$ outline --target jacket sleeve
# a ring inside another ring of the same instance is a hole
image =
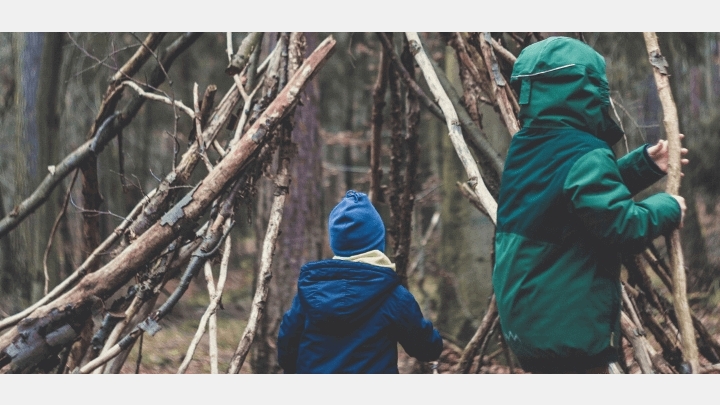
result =
[[[629,153],[617,160],[617,163],[622,180],[632,195],[634,195],[648,187],[656,182],[666,175],[652,160],[648,154],[647,149],[649,145],[645,144]]]
[[[300,339],[304,328],[305,317],[301,310],[300,303],[297,294],[292,301],[291,307],[284,315],[279,330],[277,346],[278,354],[278,362],[286,374],[292,374],[296,373],[297,362]]]
[[[617,164],[610,150],[602,148],[594,150],[584,155],[572,166],[564,183],[564,192],[569,201],[571,211],[591,234],[606,243],[631,251],[641,250],[653,239],[674,229],[680,223],[681,213],[679,205],[673,197],[666,193],[658,193],[639,202],[633,201],[631,192],[624,183]]]
[[[430,321],[424,318],[417,302],[410,292],[403,287],[399,287],[400,293],[400,304],[401,310],[398,319],[398,340],[407,354],[421,361],[430,361],[437,360],[442,352],[443,342],[439,332],[435,329]]]

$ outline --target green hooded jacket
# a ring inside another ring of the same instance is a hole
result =
[[[609,115],[609,94],[604,58],[587,45],[571,38],[552,37],[525,48],[516,61],[510,83],[519,93],[521,129],[512,140],[505,163],[500,189],[495,247],[496,257],[493,280],[502,330],[508,343],[526,370],[540,369],[548,363],[571,369],[597,367],[616,359],[620,335],[620,251],[639,251],[655,238],[675,228],[682,218],[679,204],[670,194],[660,193],[639,202],[633,200],[633,195],[665,176],[646,153],[646,145],[616,160],[610,147],[622,137],[622,132]]]

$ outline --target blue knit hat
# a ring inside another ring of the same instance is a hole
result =
[[[349,189],[345,196],[331,212],[328,222],[330,245],[335,255],[347,257],[373,250],[385,251],[385,229],[383,221],[366,194]]]

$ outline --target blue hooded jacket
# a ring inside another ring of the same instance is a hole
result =
[[[398,277],[391,269],[365,263],[331,259],[308,263],[301,268],[298,284],[298,292],[289,311],[283,317],[278,338],[278,360],[285,373],[397,373],[397,342],[401,344],[408,354],[422,361],[437,360],[442,350],[442,339],[430,322],[424,319],[416,301],[409,291],[401,285]]]

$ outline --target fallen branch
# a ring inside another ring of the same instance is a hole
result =
[[[478,168],[464,141],[460,128],[460,124],[456,113],[450,100],[440,84],[430,61],[423,49],[418,34],[409,31],[407,34],[411,49],[423,73],[431,91],[439,101],[440,106],[445,116],[450,137],[458,155],[468,175],[468,184],[471,189],[478,197],[489,214],[494,224],[496,223],[496,219],[497,203],[487,189],[483,181]]]
[[[133,243],[101,269],[85,277],[77,286],[49,305],[37,309],[31,316],[38,318],[49,315],[52,310],[70,306],[75,312],[62,312],[54,316],[61,326],[67,316],[72,316],[74,320],[87,318],[90,314],[88,305],[93,299],[106,299],[127,282],[142,268],[148,260],[161,252],[177,235],[193,226],[199,217],[204,213],[211,203],[243,169],[252,155],[299,99],[300,92],[332,53],[336,41],[329,36],[307,59],[285,87],[249,129],[246,134],[199,184],[173,207],[159,222],[154,224]],[[40,334],[40,338],[23,344],[19,350],[16,346],[8,352],[8,348],[20,338],[19,329],[15,328],[0,338],[0,368],[17,358],[27,359],[43,348],[45,334],[53,331],[47,330]],[[127,344],[123,339],[118,344]]]
[[[660,52],[656,35],[652,32],[645,32],[644,37],[649,57],[652,65],[656,85],[663,110],[663,122],[668,142],[668,179],[665,192],[675,195],[679,194],[681,175],[681,143],[679,135],[679,127],[676,107],[672,95],[667,73],[667,62]],[[675,229],[667,239],[671,262],[673,285],[673,302],[678,319],[684,358],[689,364],[693,373],[697,373],[699,369],[698,350],[687,297],[687,290],[683,254],[680,239],[679,229]]]
[[[257,284],[248,322],[236,349],[231,359],[228,374],[238,374],[252,345],[258,325],[263,317],[269,289],[270,280],[272,277],[272,262],[285,204],[291,181],[290,168],[290,161],[293,149],[291,134],[292,128],[294,123],[290,114],[278,132],[280,132],[278,165],[275,178],[276,189],[274,195],[268,224],[263,243],[260,264],[260,268],[257,279]],[[283,35],[277,43],[287,48],[287,37]],[[289,68],[294,76],[302,70],[302,65],[297,71],[294,65]],[[279,82],[282,86],[286,78],[281,69]]]

